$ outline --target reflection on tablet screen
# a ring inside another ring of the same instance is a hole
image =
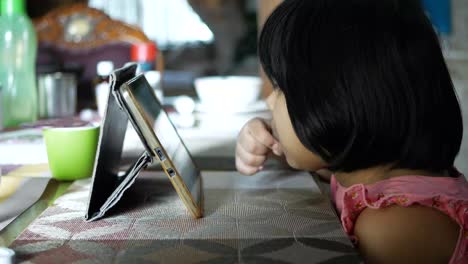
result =
[[[133,95],[140,105],[144,117],[152,127],[157,137],[175,166],[191,193],[196,200],[199,196],[199,190],[198,171],[188,151],[167,114],[157,99],[152,89],[143,77],[139,76],[131,81],[129,83]]]

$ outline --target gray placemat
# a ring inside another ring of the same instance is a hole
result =
[[[76,183],[23,232],[12,245],[20,260],[26,260],[32,263],[62,263],[66,262],[87,263],[103,262],[121,263],[146,262],[159,263],[359,263],[357,254],[344,232],[326,196],[322,195],[309,173],[268,171],[252,177],[245,177],[233,172],[203,172],[205,203],[205,217],[197,220],[192,219],[165,176],[160,173],[143,173],[109,216],[99,221],[88,223],[83,221],[90,181],[81,181]]]

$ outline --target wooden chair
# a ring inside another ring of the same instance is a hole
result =
[[[33,21],[38,37],[38,64],[73,64],[82,68],[82,73],[78,83],[78,108],[94,107],[94,101],[93,80],[96,75],[96,63],[103,60],[111,60],[117,68],[130,61],[130,48],[133,43],[146,42],[152,41],[140,29],[117,20],[112,19],[102,11],[89,7],[85,4],[79,3],[58,8],[51,11],[44,16]],[[162,53],[158,52],[156,64],[156,70],[163,72],[164,68]]]

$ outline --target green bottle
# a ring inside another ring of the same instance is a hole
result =
[[[0,84],[2,92],[3,108],[3,121],[4,127],[8,127],[17,126],[22,123],[35,121],[37,117],[37,93],[35,68],[37,48],[37,39],[35,31],[31,21],[25,13],[25,0],[0,0]]]

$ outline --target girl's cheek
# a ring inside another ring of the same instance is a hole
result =
[[[278,141],[280,141],[276,126],[273,118],[272,123],[272,124],[271,128],[273,137]]]
[[[272,110],[273,112],[274,108],[276,93],[275,91],[271,92],[270,94],[266,99],[267,107],[268,107],[271,112]]]

